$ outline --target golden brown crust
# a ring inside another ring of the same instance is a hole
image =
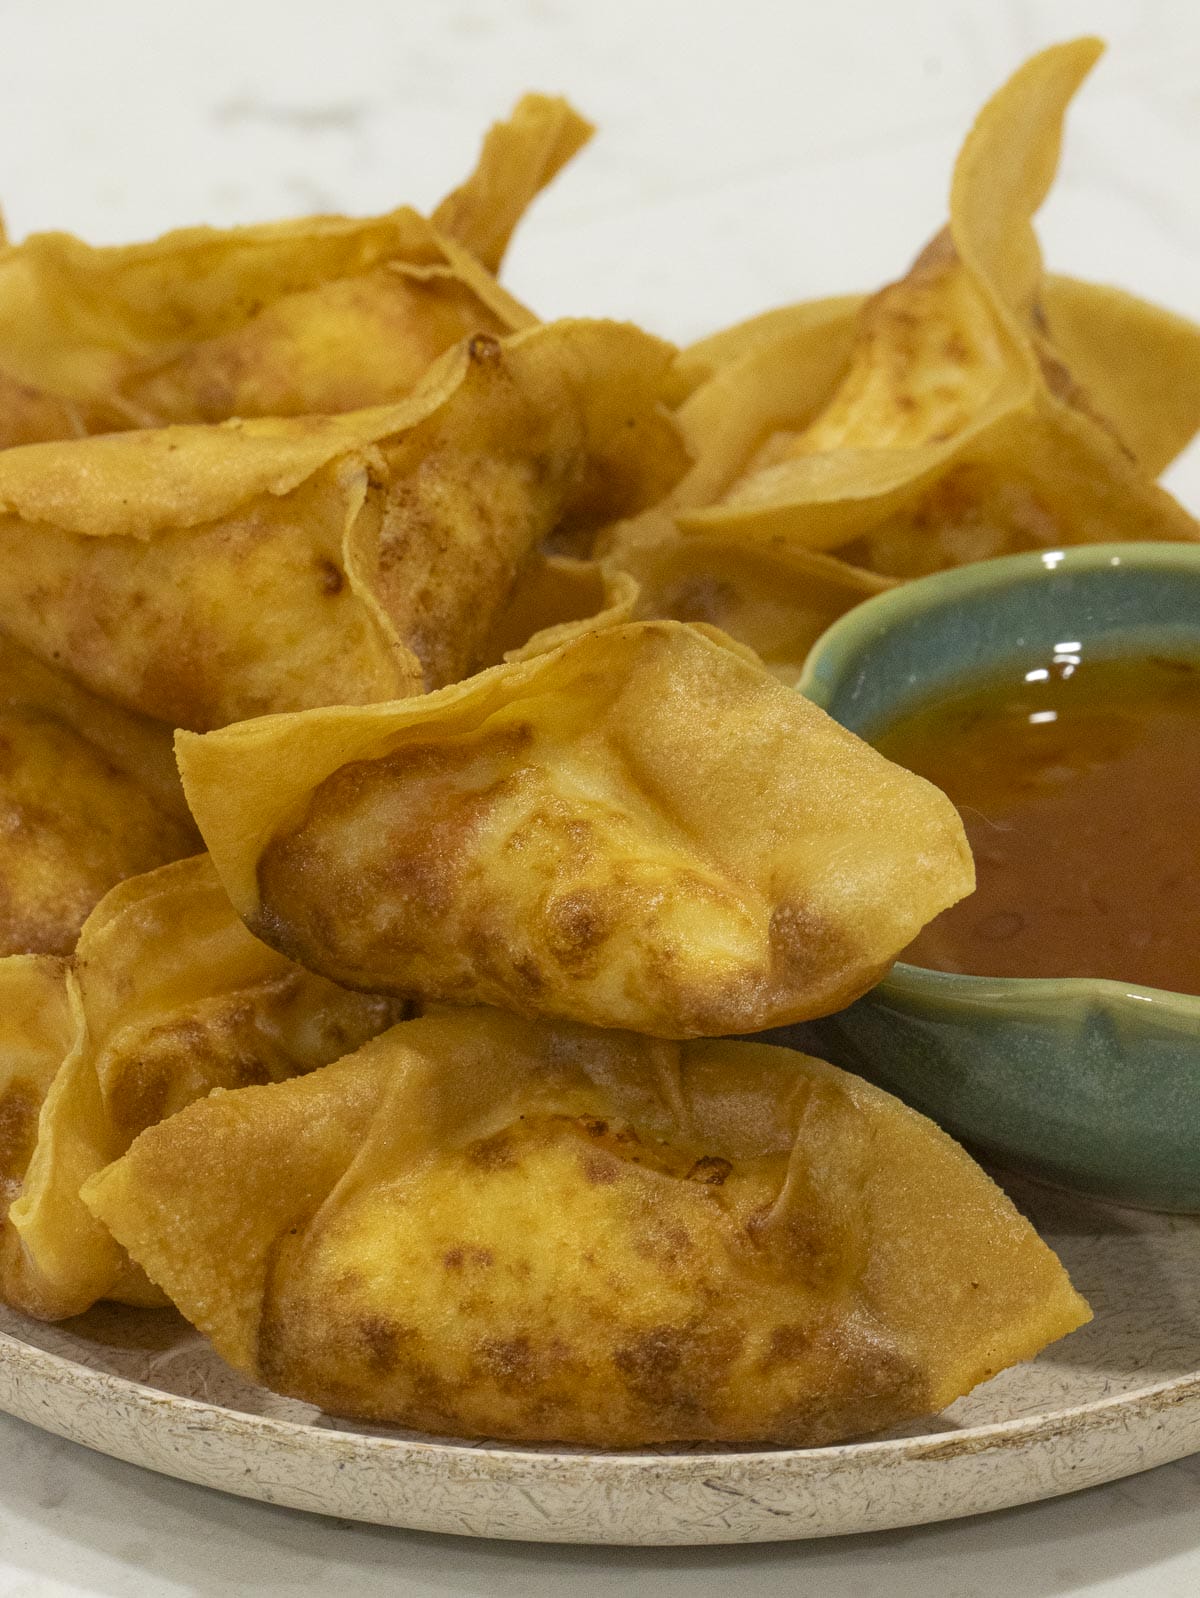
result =
[[[0,250],[0,447],[127,428],[343,411],[392,402],[408,393],[442,352],[475,333],[503,335],[534,325],[535,317],[498,286],[493,275],[524,209],[587,139],[592,129],[564,100],[527,94],[508,119],[488,132],[476,171],[438,207],[431,222],[405,206],[376,218],[324,217],[235,229],[189,228],[137,246],[96,248],[62,233],[40,234]]]
[[[57,1059],[48,1046],[36,1085],[36,1144],[24,1136],[6,1171],[14,1201],[0,1246],[0,1284],[5,1298],[33,1315],[53,1319],[77,1313],[105,1295],[140,1304],[163,1301],[78,1201],[80,1183],[126,1150],[139,1133],[214,1090],[278,1081],[337,1059],[391,1023],[402,1011],[386,998],[347,993],[292,965],[254,940],[237,920],[206,857],[200,856],[122,883],[101,901],[84,926],[66,986],[72,1008],[70,1025],[56,1031]],[[17,1069],[17,1054],[0,1032],[0,1090],[7,1062],[16,1087],[28,1087],[28,1072]],[[22,969],[0,961],[0,990]]]
[[[70,954],[85,918],[102,895],[119,881],[195,851],[199,843],[174,768],[167,729],[106,703],[0,635],[0,956],[23,953]]]
[[[699,349],[689,369],[708,374],[686,401],[699,458],[669,506],[683,533],[737,544],[780,544],[828,554],[896,580],[1014,551],[1122,539],[1195,540],[1196,521],[1151,478],[1200,420],[1200,337],[1136,304],[1063,280],[1044,281],[1032,219],[1053,178],[1066,106],[1099,53],[1098,41],[1082,38],[1042,52],[1026,63],[984,108],[961,150],[952,187],[950,220],[904,277],[855,308],[838,301],[771,314]],[[1177,379],[1170,399],[1155,399],[1144,372],[1168,359]],[[1097,334],[1091,359],[1081,325],[1088,317]],[[735,452],[722,436],[731,429],[740,442]],[[1063,332],[1064,348],[1052,347],[1056,326]]]
[[[682,467],[681,446],[658,404],[671,347],[622,324],[578,321],[538,327],[504,342],[480,334],[433,366],[415,393],[399,404],[328,417],[274,418],[210,427],[176,427],[0,451],[0,623],[40,658],[61,662],[96,692],[174,725],[203,729],[278,710],[392,699],[455,680],[473,669],[522,565],[560,521],[621,513],[654,493]],[[607,497],[595,500],[592,468],[602,471]]]
[[[793,1052],[725,1041],[667,1045],[627,1034],[526,1022],[477,1008],[403,1024],[341,1063],[303,1079],[206,1100],[141,1137],[124,1159],[87,1185],[85,1200],[230,1361],[275,1388],[340,1414],[443,1433],[616,1447],[694,1440],[819,1444],[886,1426],[944,1404],[986,1375],[1078,1325],[1087,1313],[1053,1257],[1001,1193],[946,1136],[884,1093]]]
[[[36,1142],[38,1117],[44,1097],[72,1041],[75,1023],[67,991],[67,963],[61,959],[40,955],[12,955],[0,958],[0,1234],[4,1230],[10,1204],[17,1197]]]
[[[586,633],[560,648],[405,704],[274,718],[198,739],[180,734],[179,759],[191,805],[236,906],[257,933],[293,958],[350,986],[554,1015],[674,1037],[750,1031],[838,1008],[869,986],[925,920],[970,889],[973,873],[957,815],[939,792],[889,763],[731,648],[680,623],[644,623]]]

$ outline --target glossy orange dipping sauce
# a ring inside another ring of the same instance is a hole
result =
[[[977,892],[931,922],[902,956],[911,963],[944,971],[996,976],[1047,977],[1090,976],[1200,995],[1200,660],[1165,658],[1090,662],[1064,642],[1050,665],[931,706],[892,726],[875,744],[886,756],[933,781],[958,805],[975,855]]]

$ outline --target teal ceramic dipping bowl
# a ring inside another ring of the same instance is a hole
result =
[[[1200,1213],[1200,998],[1108,980],[995,978],[946,974],[898,962],[882,983],[841,1014],[778,1035],[876,1082],[922,1111],[993,1164],[1101,1198],[1143,1208]],[[1004,557],[923,579],[862,603],[817,640],[798,687],[841,723],[869,741],[912,710],[1003,673],[1048,666],[1059,644],[1077,644],[1084,660],[1154,653],[1200,659],[1200,545],[1126,543]]]

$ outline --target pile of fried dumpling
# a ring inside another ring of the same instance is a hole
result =
[[[0,251],[0,1294],[33,1317],[71,1318],[99,1301],[179,1309],[238,1371],[335,1414],[441,1434],[612,1447],[699,1441],[815,1445],[878,1431],[935,1410],[1089,1318],[1060,1264],[1001,1190],[938,1128],[885,1093],[821,1061],[746,1036],[836,1011],[872,987],[923,925],[974,887],[971,854],[950,800],[831,721],[792,686],[816,634],[850,606],[906,578],[1008,551],[1107,538],[1195,538],[1197,525],[1154,479],[1200,424],[1200,331],[1125,294],[1043,274],[1030,221],[1054,174],[1063,112],[1098,48],[1084,39],[1034,57],[983,110],[955,167],[949,227],[881,295],[786,307],[681,351],[629,324],[539,320],[496,282],[505,246],[523,211],[592,132],[566,102],[532,94],[487,135],[476,171],[433,212],[179,233],[126,249],[40,234]]]

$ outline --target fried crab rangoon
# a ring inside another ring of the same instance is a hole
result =
[[[75,1022],[67,987],[67,961],[47,955],[10,955],[0,959],[0,1237],[4,1233],[9,1207],[19,1193],[37,1138],[38,1117],[45,1096],[74,1038]]]
[[[756,1030],[837,1009],[872,985],[922,924],[973,888],[973,866],[956,810],[936,788],[885,760],[722,638],[680,623],[649,622],[587,633],[552,652],[498,667],[425,698],[259,719],[201,737],[180,733],[176,745],[187,798],[234,905],[258,937],[337,982],[406,996],[485,1004],[674,1037]]]
[[[1042,265],[1030,221],[1053,179],[1065,107],[1100,47],[1084,40],[1043,52],[1023,67],[984,109],[963,148],[953,178],[950,227],[920,257],[909,276],[866,304],[848,370],[823,410],[801,434],[771,440],[718,506],[684,514],[684,528],[790,541],[829,551],[895,576],[908,576],[1008,551],[1117,538],[1194,539],[1197,525],[1135,462],[1076,385],[1037,324]]]
[[[391,1024],[401,1013],[394,1000],[344,991],[292,964],[251,937],[233,912],[205,855],[173,864],[119,885],[101,901],[85,925],[70,972],[59,961],[0,960],[0,1127],[16,1130],[0,1139],[0,1178],[11,1201],[0,1235],[0,1297],[32,1314],[49,1320],[73,1315],[104,1296],[135,1304],[160,1304],[164,1301],[79,1201],[81,1182],[120,1156],[141,1131],[215,1089],[276,1081],[336,1060]]]
[[[535,318],[501,289],[493,279],[509,237],[527,205],[590,136],[591,126],[560,99],[527,94],[510,117],[488,133],[476,172],[426,219],[408,207],[365,220],[329,216],[229,230],[190,228],[132,247],[94,248],[64,233],[39,234],[0,251],[0,447],[128,427],[352,410],[392,401],[407,393],[441,352],[473,333],[506,334],[533,324]]]
[[[816,639],[832,622],[862,600],[897,585],[896,581],[802,547],[746,543],[694,535],[684,540],[668,533],[661,538],[629,541],[617,556],[591,561],[551,555],[521,574],[485,659],[523,659],[561,645],[585,632],[638,619],[669,619],[715,626],[748,649],[780,680],[794,685]]]
[[[842,565],[846,609],[871,573],[899,580],[1013,550],[1115,539],[1195,539],[1200,527],[1153,478],[1192,436],[1200,419],[1200,329],[1119,291],[1043,275],[1031,220],[1053,177],[1066,104],[1099,53],[1095,41],[1081,40],[1046,51],[1026,64],[984,109],[963,148],[953,178],[950,222],[902,280],[870,299],[849,297],[784,308],[705,340],[680,356],[676,378],[690,393],[677,416],[694,465],[661,507],[609,531],[600,547],[613,567],[632,572],[648,561],[690,570],[697,585],[720,586],[719,567],[799,552],[825,554]],[[723,626],[755,648],[752,579],[748,596],[726,583]],[[650,588],[638,614],[680,614]]]
[[[623,623],[631,620],[641,597],[641,587],[631,575],[595,560],[583,559],[542,550],[528,563],[515,584],[504,611],[497,618],[481,664],[489,665],[542,653],[596,627]]]
[[[0,957],[24,953],[69,955],[86,916],[103,894],[121,880],[196,851],[201,846],[175,772],[169,729],[101,700],[0,634]]]
[[[66,667],[96,692],[152,717],[200,730],[271,711],[392,699],[456,680],[475,668],[520,569],[555,525],[575,519],[605,519],[644,507],[668,489],[684,465],[678,437],[658,402],[672,348],[625,324],[565,320],[501,340],[479,336],[443,356],[410,397],[394,405],[340,415],[158,429],[0,451],[0,620],[27,648]]]
[[[83,1189],[86,1203],[227,1361],[273,1388],[336,1413],[440,1433],[622,1447],[693,1439],[814,1445],[868,1432],[935,1410],[1089,1318],[1058,1262],[1003,1194],[946,1134],[890,1096],[825,1064],[787,1050],[726,1040],[671,1045],[622,1033],[531,1023],[478,1008],[400,1024],[350,1058],[294,1082],[215,1095],[151,1130]]]

